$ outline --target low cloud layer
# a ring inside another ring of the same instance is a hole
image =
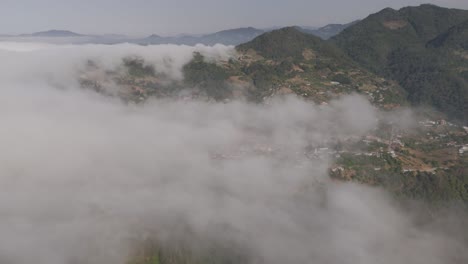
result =
[[[326,141],[364,135],[377,126],[378,111],[360,96],[348,96],[322,107],[296,98],[279,98],[261,106],[236,101],[227,104],[190,101],[150,100],[140,105],[131,105],[78,87],[76,71],[91,58],[110,68],[116,67],[126,55],[141,55],[159,71],[180,79],[182,66],[190,60],[194,51],[199,51],[213,60],[230,58],[234,53],[232,47],[136,46],[131,45],[105,46],[37,46],[27,49],[11,43],[0,48],[0,118],[2,126],[0,136],[0,262],[8,264],[27,263],[49,264],[106,263],[125,263],[136,248],[135,241],[151,240],[163,245],[170,245],[181,241],[199,247],[214,241],[241,248],[250,263],[411,263],[415,264],[464,263],[468,260],[466,234],[462,221],[450,212],[444,217],[420,223],[419,214],[402,209],[384,191],[354,184],[334,182],[327,177],[330,160],[310,160],[304,153],[307,145],[319,145]]]
[[[165,74],[174,79],[182,79],[182,67],[192,59],[194,52],[200,52],[208,61],[221,60],[226,60],[235,54],[234,47],[219,45],[211,47],[201,45],[193,46],[162,45],[154,46],[142,46],[131,44],[107,45],[60,45],[37,43],[24,43],[0,42],[0,55],[2,59],[0,77],[5,81],[12,80],[16,82],[34,79],[33,82],[39,82],[55,80],[60,81],[77,81],[76,71],[83,67],[89,60],[97,63],[106,70],[113,70],[122,65],[122,59],[129,57],[139,57],[144,58],[145,62],[153,66],[157,72]]]

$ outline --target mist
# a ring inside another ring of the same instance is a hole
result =
[[[126,56],[140,56],[157,71],[176,81],[183,78],[182,67],[192,59],[194,52],[199,52],[214,63],[236,57],[234,48],[218,45],[213,47],[161,45],[145,47],[127,44],[111,46],[97,45],[69,45],[0,43],[0,119],[3,125],[0,134],[0,262],[5,264],[30,263],[47,264],[126,263],[138,249],[138,245],[151,241],[163,247],[182,244],[202,251],[215,245],[241,254],[246,263],[429,263],[468,263],[466,219],[459,210],[448,210],[425,221],[420,220],[425,211],[418,205],[402,206],[385,190],[357,184],[333,181],[327,176],[332,159],[309,159],[305,153],[305,147],[333,140],[364,136],[378,125],[378,117],[384,115],[360,95],[347,95],[323,107],[295,97],[275,98],[264,104],[253,104],[240,101],[222,103],[192,100],[152,99],[140,104],[129,104],[116,97],[111,97],[81,88],[78,82],[80,71],[90,59],[108,71],[118,69]]]

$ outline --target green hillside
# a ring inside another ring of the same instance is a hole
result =
[[[408,98],[413,104],[433,106],[453,117],[467,122],[468,110],[467,106],[468,102],[467,64],[466,45],[467,38],[466,27],[468,16],[468,11],[443,8],[432,5],[422,5],[417,7],[409,7],[398,10],[388,8],[370,16],[345,30],[330,41],[335,44],[360,65],[376,73],[396,81],[408,92]]]
[[[318,37],[301,32],[299,28],[292,27],[285,28],[266,33],[247,43],[239,45],[237,49],[244,52],[250,49],[255,50],[260,55],[269,59],[279,59],[292,58],[301,60],[303,57],[303,51],[307,48],[311,49],[320,54],[334,59],[343,60],[350,62],[345,54],[339,49],[333,45],[324,41]]]
[[[107,83],[117,83],[122,87],[121,96],[126,100],[140,102],[152,97],[217,101],[226,101],[238,99],[261,103],[275,96],[294,95],[316,104],[325,105],[343,95],[357,93],[363,95],[375,106],[381,109],[394,109],[408,104],[407,97],[413,102],[430,102],[432,106],[454,113],[466,113],[467,98],[459,95],[466,94],[466,81],[462,74],[468,68],[461,49],[448,47],[438,48],[420,44],[403,48],[396,48],[388,55],[386,64],[381,67],[387,75],[404,85],[406,91],[395,81],[377,74],[361,66],[332,43],[304,33],[292,27],[274,31],[260,36],[250,42],[237,47],[237,56],[227,60],[212,62],[207,60],[199,53],[195,53],[193,59],[183,67],[184,80],[172,80],[145,63],[144,58],[133,57],[122,60],[124,71],[93,73],[100,70],[89,64],[90,75],[83,71],[81,79],[82,86],[100,91],[107,91],[102,87]],[[415,128],[407,131],[393,129],[392,122],[383,124],[355,146],[341,142],[328,144],[326,148],[338,151],[340,156],[331,176],[340,179],[387,187],[404,196],[434,200],[456,199],[467,200],[466,169],[467,155],[460,152],[466,145],[468,134],[463,127],[453,122],[446,122],[440,113],[421,113]],[[112,80],[94,79],[102,75]],[[419,183],[425,183],[420,189]],[[418,39],[415,33],[413,40]]]
[[[117,83],[123,87],[119,95],[126,100],[139,102],[151,97],[171,97],[198,98],[219,101],[223,101],[242,98],[254,102],[261,102],[278,95],[294,94],[319,104],[324,104],[345,94],[358,93],[365,95],[375,105],[384,109],[390,109],[407,104],[405,91],[395,82],[381,77],[360,66],[334,44],[300,31],[294,27],[289,27],[263,34],[250,42],[237,46],[237,56],[226,61],[214,62],[206,61],[201,54],[196,53],[191,61],[182,68],[184,80],[172,80],[161,73],[156,73],[154,68],[146,65],[144,57],[128,57],[123,60],[122,71],[112,72],[101,72],[105,80],[96,80],[95,67],[86,67],[80,74],[80,83],[84,86],[102,92],[106,91],[106,83]]]
[[[371,102],[383,108],[391,108],[406,104],[405,93],[396,83],[389,81],[366,70],[356,63],[340,49],[332,43],[323,40],[315,36],[304,33],[294,27],[288,27],[261,35],[250,42],[237,46],[237,51],[241,54],[239,61],[241,68],[241,74],[255,86],[255,98],[262,98],[268,97],[280,91],[282,93],[288,91],[320,103],[326,102],[333,98],[342,94],[357,92],[368,95]]]
[[[365,19],[346,29],[331,40],[340,47],[354,60],[367,67],[379,72],[384,73],[382,66],[387,64],[389,55],[397,49],[422,48],[431,40],[455,26],[467,20],[468,20],[468,11],[464,10],[450,9],[443,8],[432,5],[422,5],[418,7],[407,7],[399,10],[395,10],[388,8],[370,16]]]
[[[429,42],[428,45],[430,47],[437,48],[441,48],[441,47],[445,48],[460,49],[468,50],[468,19],[460,24],[456,25]]]

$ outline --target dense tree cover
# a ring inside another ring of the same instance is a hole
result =
[[[423,199],[430,202],[457,201],[461,201],[468,205],[468,176],[467,165],[466,162],[459,166],[435,173],[427,172],[412,172],[401,174],[397,174],[393,179],[389,177],[389,183],[393,186],[400,186],[394,190],[402,196],[414,199]]]
[[[327,97],[311,93],[311,90],[317,93],[332,95],[353,92],[361,92],[365,90],[369,93],[378,92],[382,97],[377,98],[379,106],[385,106],[389,107],[407,104],[405,91],[395,83],[386,81],[360,66],[334,44],[300,31],[295,27],[289,27],[263,34],[250,42],[237,46],[239,53],[248,56],[254,56],[242,69],[243,74],[248,75],[252,80],[256,88],[252,96],[257,99],[269,96],[267,91],[279,87],[288,87],[297,94],[322,101]],[[330,88],[330,82],[339,82],[335,85]]]
[[[238,46],[237,49],[241,51],[246,51],[250,49],[254,50],[262,56],[268,59],[284,59],[289,58],[293,60],[303,60],[304,58],[303,53],[305,49],[310,49],[323,56],[332,58],[340,62],[352,63],[351,61],[342,51],[332,44],[324,41],[318,37],[308,34],[303,33],[294,27],[288,27],[263,34],[252,41]]]
[[[437,48],[443,47],[446,48],[461,49],[468,50],[468,19],[462,23],[452,27],[448,30],[429,42],[427,46]]]
[[[205,62],[203,56],[197,53],[194,58],[191,62],[184,66],[183,70],[185,78],[185,83],[192,86],[195,86],[205,92],[208,96],[213,98],[217,100],[221,100],[226,98],[230,96],[231,92],[230,88],[226,85],[226,81],[229,76],[226,70],[220,66],[214,63]]]
[[[415,172],[403,172],[401,164],[398,160],[385,153],[382,158],[344,154],[341,158],[337,160],[337,164],[339,164],[354,172],[350,180],[384,187],[400,197],[426,201],[430,203],[455,200],[468,203],[468,174],[466,162],[446,170],[440,170],[436,173],[419,171]],[[340,174],[332,173],[332,177],[343,178]],[[380,170],[373,170],[376,166]]]
[[[388,75],[395,79],[405,88],[408,93],[408,99],[415,104],[420,104],[432,106],[442,110],[446,113],[453,117],[464,118],[468,115],[468,83],[463,77],[451,69],[450,60],[451,57],[441,55],[438,51],[417,50],[406,48],[401,48],[393,51],[388,57],[388,65],[386,70]]]
[[[373,15],[348,28],[331,40],[335,44],[340,47],[355,61],[376,73],[395,80],[408,92],[408,99],[415,104],[423,104],[434,106],[453,117],[466,121],[468,116],[468,85],[465,72],[459,70],[468,67],[468,60],[461,52],[465,52],[468,39],[467,29],[468,23],[468,11],[462,10],[441,8],[433,5],[422,5],[418,7],[407,7],[397,11],[389,8]]]
[[[155,71],[153,67],[149,65],[145,65],[144,59],[139,57],[129,57],[123,59],[124,66],[128,69],[128,74],[132,76],[133,77],[142,77],[150,75],[155,75]]]

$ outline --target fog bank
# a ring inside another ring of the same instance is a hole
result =
[[[325,106],[318,106],[294,97],[277,98],[267,104],[257,105],[243,102],[211,103],[198,101],[150,100],[140,105],[126,104],[117,98],[107,97],[79,87],[77,72],[90,59],[109,69],[115,69],[126,56],[141,56],[159,72],[177,79],[183,78],[181,68],[192,59],[193,52],[200,52],[211,61],[225,60],[235,55],[232,47],[179,46],[169,45],[144,47],[131,45],[102,46],[98,45],[74,46],[34,45],[26,47],[0,43],[0,119],[3,125],[0,134],[0,262],[5,264],[28,263],[46,264],[109,263],[125,263],[135,248],[135,241],[151,240],[164,245],[181,241],[200,247],[213,241],[240,247],[250,263],[409,263],[416,264],[463,263],[468,262],[466,221],[450,212],[443,218],[437,218],[424,224],[416,221],[421,214],[401,209],[385,191],[355,184],[330,181],[328,177],[329,159],[309,159],[305,154],[305,147],[332,140],[363,136],[377,126],[377,116],[381,114],[365,98],[355,95],[346,96]]]

